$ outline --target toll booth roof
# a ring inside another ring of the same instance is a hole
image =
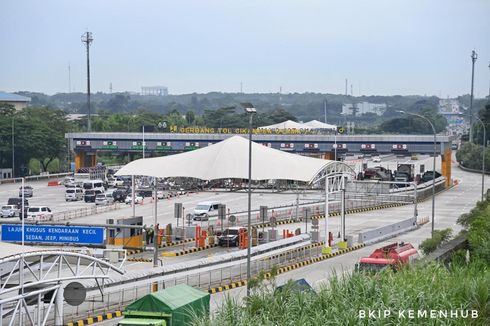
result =
[[[125,308],[124,314],[128,316],[146,315],[161,316],[167,316],[182,309],[192,309],[195,311],[209,310],[210,294],[184,284],[179,284],[179,285],[160,291],[149,294],[132,303]]]

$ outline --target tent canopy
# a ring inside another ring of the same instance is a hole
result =
[[[248,159],[249,141],[241,136],[233,136],[218,143],[196,150],[179,154],[155,158],[139,159],[128,164],[119,170],[115,175],[131,175],[150,176],[163,178],[170,177],[188,177],[209,180],[233,178],[240,179],[248,179]],[[292,180],[310,182],[321,172],[326,168],[331,172],[353,172],[349,166],[343,163],[334,161],[308,157],[284,152],[252,142],[252,180],[266,180],[270,179],[283,180]]]
[[[185,284],[179,284],[179,285],[160,291],[148,294],[127,306],[125,309],[125,315],[131,315],[150,314],[171,315],[176,310],[190,305],[192,306],[196,301],[200,304],[202,300],[207,298],[209,304],[209,294],[200,290],[194,288]]]
[[[291,120],[288,120],[283,122],[267,126],[259,127],[259,129],[311,129],[311,127],[309,127],[304,124],[299,123]]]
[[[330,129],[334,130],[338,127],[337,126],[321,122],[317,120],[314,120],[304,123],[304,125],[310,127],[308,128],[317,129]]]

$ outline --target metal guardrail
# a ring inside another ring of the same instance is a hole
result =
[[[29,176],[25,177],[26,182],[27,181],[32,180],[37,180],[48,179],[64,177],[69,176],[73,176],[73,172],[67,172],[69,173],[65,173],[49,174],[43,175]],[[22,181],[18,178],[11,179],[13,178],[9,179],[0,179],[0,184],[15,183],[19,183]]]
[[[117,203],[111,204],[113,205],[99,206],[96,205],[92,206],[63,212],[59,212],[53,213],[52,221],[61,221],[70,220],[74,218],[85,217],[85,216],[94,215],[111,211],[119,209],[126,206],[125,204]]]

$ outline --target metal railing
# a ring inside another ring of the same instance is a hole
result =
[[[114,203],[114,204],[102,206],[98,206],[96,205],[63,212],[57,212],[53,213],[52,221],[61,221],[70,220],[76,218],[103,213],[119,209],[128,205],[118,203]]]
[[[51,179],[55,178],[59,178],[69,176],[73,176],[73,172],[70,172],[66,173],[49,174],[30,176],[26,176],[25,179],[26,181],[33,180]],[[21,182],[19,178],[13,178],[15,179],[9,178],[11,179],[0,179],[0,184],[15,183]]]
[[[246,259],[244,259],[231,267],[227,266],[218,267],[204,271],[197,270],[195,273],[182,273],[156,278],[155,281],[150,281],[143,285],[131,286],[121,289],[113,289],[106,291],[104,295],[99,293],[91,294],[89,293],[84,303],[80,306],[74,307],[64,304],[64,314],[65,322],[75,321],[89,317],[98,315],[117,310],[123,310],[125,306],[131,303],[145,295],[152,292],[153,284],[157,283],[158,289],[174,286],[180,284],[186,284],[206,291],[211,288],[221,286],[246,279]],[[282,267],[291,265],[298,262],[321,256],[321,246],[311,247],[309,246],[302,250],[293,249],[282,254],[259,259],[252,261],[251,269],[252,275],[256,275],[262,271],[267,272],[271,270],[273,266]]]

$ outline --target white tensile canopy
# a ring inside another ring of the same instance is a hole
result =
[[[267,126],[259,127],[259,129],[313,129],[310,127],[305,125],[291,120],[288,120],[283,122]]]
[[[248,179],[249,141],[241,136],[233,136],[227,139],[215,144],[189,152],[161,157],[141,159],[131,162],[119,170],[115,175],[129,175],[150,176],[163,178],[170,177],[188,177],[208,180],[234,178],[239,179]],[[284,152],[256,143],[252,141],[252,180],[266,180],[270,179],[285,180],[292,180],[310,182],[321,172],[326,168],[328,174],[333,173],[353,173],[352,169],[344,163],[328,160],[308,157]]]
[[[316,129],[330,129],[334,130],[338,127],[337,126],[321,122],[317,120],[314,120],[310,121],[303,124],[309,127],[309,128]]]

